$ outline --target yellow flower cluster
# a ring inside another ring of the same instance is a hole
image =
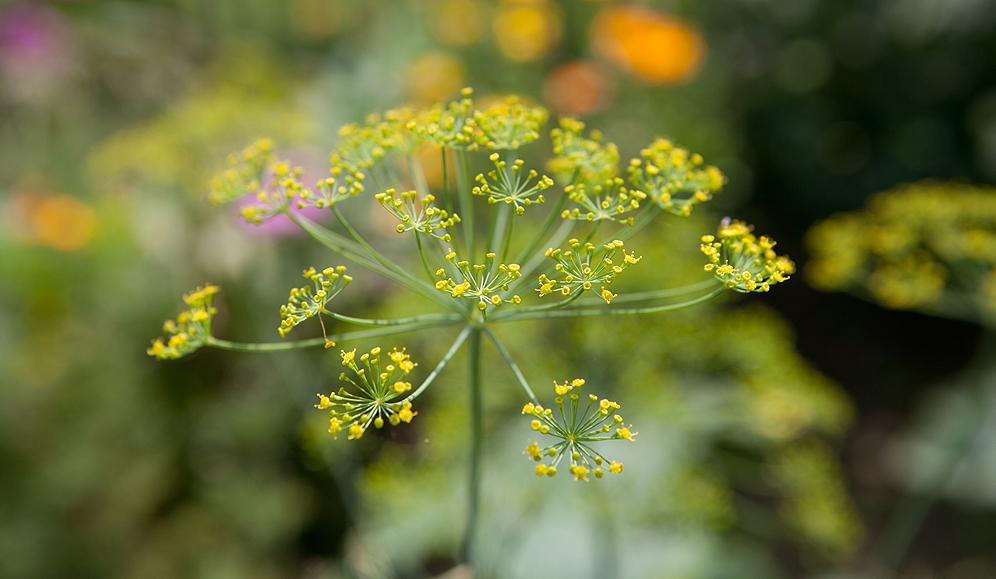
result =
[[[807,270],[807,276],[812,284],[823,289],[865,292],[886,307],[901,309],[920,309],[976,319],[996,313],[996,302],[988,285],[996,274],[996,188],[959,184],[927,182],[902,186],[875,195],[864,210],[834,216],[812,228],[806,239],[813,257]]]
[[[597,184],[577,183],[566,186],[564,190],[570,200],[579,206],[569,209],[565,209],[560,216],[564,219],[593,222],[607,220],[616,221],[622,224],[632,224],[635,218],[629,214],[639,209],[642,201],[647,197],[642,191],[626,189],[624,182],[619,176]]]
[[[476,137],[479,145],[492,150],[514,150],[539,139],[540,131],[547,121],[548,113],[545,108],[529,106],[516,96],[509,96],[481,110],[475,111],[473,116],[477,128]]]
[[[716,235],[702,235],[700,250],[709,259],[704,268],[729,288],[742,293],[769,291],[771,286],[788,280],[795,270],[795,265],[788,257],[777,255],[773,249],[777,242],[765,236],[755,237],[752,232],[752,227],[743,222],[727,218],[721,223]]]
[[[436,289],[447,293],[452,297],[476,300],[479,311],[484,311],[490,306],[499,306],[508,301],[516,304],[521,303],[521,297],[516,295],[502,297],[502,293],[508,292],[511,283],[521,277],[520,266],[514,263],[508,264],[498,263],[495,252],[486,253],[484,264],[471,264],[465,260],[458,260],[455,252],[451,250],[445,257],[450,267],[441,267],[434,273],[439,279],[435,284]],[[458,282],[447,270],[455,269]]]
[[[549,163],[549,168],[560,181],[567,184],[584,183],[589,186],[611,180],[618,175],[619,153],[615,144],[602,142],[601,131],[591,130],[586,138],[584,135],[585,123],[572,118],[561,118],[558,127],[551,130],[550,135],[555,156]]]
[[[214,296],[220,291],[217,286],[208,284],[184,295],[183,300],[189,308],[180,313],[175,320],[169,320],[164,323],[163,330],[170,337],[156,339],[147,350],[147,354],[158,359],[177,359],[195,351],[205,344],[211,335],[211,322],[217,311],[212,304]]]
[[[317,181],[313,187],[304,186],[300,180],[302,170],[284,162],[272,163],[273,142],[264,138],[229,158],[229,168],[212,180],[210,199],[217,204],[230,202],[253,193],[259,203],[242,209],[242,215],[248,222],[257,224],[294,206],[328,208],[343,200],[359,195],[364,191],[367,174],[391,153],[414,154],[422,144],[428,143],[443,147],[473,151],[481,147],[497,150],[513,150],[537,140],[549,114],[545,108],[528,105],[515,95],[500,99],[481,109],[475,109],[471,88],[464,88],[457,100],[420,110],[401,108],[390,110],[381,115],[370,115],[363,122],[345,125],[339,131],[339,143],[330,155],[330,175]],[[535,194],[553,185],[551,179],[543,177],[536,183],[529,183],[540,176],[530,171],[529,177],[516,180],[516,187],[505,192],[520,214],[523,206],[538,202]],[[508,170],[521,171],[521,164],[513,164]],[[268,167],[272,175],[265,174]]]
[[[336,267],[326,267],[321,272],[312,267],[303,272],[303,277],[312,282],[313,286],[307,286],[291,289],[287,303],[280,307],[281,322],[277,332],[284,338],[293,328],[309,318],[321,315],[327,303],[336,297],[353,279],[346,273],[347,269],[344,265]]]
[[[256,141],[238,153],[230,154],[227,159],[228,167],[225,171],[211,180],[208,200],[212,203],[218,205],[226,204],[250,193],[254,193],[260,190],[264,172],[270,161],[274,145],[272,140],[263,138]]]
[[[541,193],[554,185],[554,181],[546,175],[540,176],[536,170],[531,169],[523,176],[524,161],[520,159],[515,160],[510,166],[502,159],[498,153],[492,153],[489,158],[495,164],[495,169],[486,174],[478,174],[474,180],[479,184],[471,190],[474,195],[486,197],[489,204],[495,204],[502,203],[514,206],[516,215],[524,215],[526,207],[536,204],[542,204],[545,200]]]
[[[630,160],[628,172],[631,185],[647,193],[663,209],[679,216],[689,216],[694,206],[708,201],[721,189],[727,180],[717,167],[704,165],[703,157],[675,145],[670,140],[658,139],[640,152],[640,158]]]
[[[541,297],[555,292],[564,296],[568,296],[597,288],[602,299],[608,304],[618,295],[611,292],[608,287],[624,269],[639,262],[641,258],[630,252],[625,251],[623,241],[615,240],[599,247],[589,242],[583,243],[577,239],[569,239],[569,249],[551,248],[546,251],[546,256],[556,261],[554,278],[550,278],[545,274],[540,275],[539,280],[540,285],[536,290]]]
[[[319,402],[314,406],[320,410],[328,410],[329,420],[329,433],[336,437],[344,429],[349,440],[359,439],[372,426],[380,430],[386,423],[395,426],[401,423],[410,423],[416,414],[407,396],[413,385],[405,379],[417,365],[405,350],[396,348],[386,354],[387,360],[381,360],[381,347],[375,347],[368,352],[356,357],[356,350],[340,352],[342,366],[346,369],[338,378],[344,386],[329,395],[318,394]]]
[[[271,189],[259,189],[256,193],[256,204],[246,206],[240,209],[240,214],[248,223],[259,224],[271,217],[287,210],[291,203],[296,203],[301,207],[309,200],[313,199],[314,195],[299,181],[304,170],[300,167],[292,167],[285,161],[271,163],[270,168],[273,184]]]
[[[381,115],[369,115],[362,124],[348,124],[339,129],[340,143],[330,155],[330,176],[316,183],[316,192],[305,191],[298,203],[299,208],[310,206],[320,208],[328,208],[339,202],[361,194],[365,189],[364,183],[367,173],[391,151],[411,152],[415,145],[415,139],[407,127],[414,114],[409,108],[400,108],[387,111]]]
[[[474,104],[472,98],[473,90],[465,87],[461,92],[461,98],[446,104],[438,104],[419,113],[408,123],[407,128],[422,141],[433,143],[439,146],[455,149],[476,150],[479,144],[476,135],[476,128],[474,118]]]
[[[633,431],[633,426],[625,424],[623,418],[616,412],[620,407],[619,403],[591,394],[585,396],[586,403],[581,403],[582,396],[581,392],[586,380],[577,378],[572,380],[554,384],[556,411],[531,402],[524,405],[522,414],[532,417],[531,428],[538,433],[552,438],[556,441],[544,447],[535,442],[529,445],[524,453],[536,463],[535,472],[538,476],[554,477],[565,455],[570,459],[569,473],[578,481],[589,481],[591,476],[600,480],[607,471],[617,475],[624,469],[621,462],[607,460],[604,456],[592,447],[591,443],[612,440],[634,440],[638,433]]]
[[[430,194],[420,198],[415,190],[399,193],[392,188],[375,195],[376,200],[392,215],[400,221],[396,228],[397,233],[403,233],[409,231],[415,231],[432,236],[447,242],[451,241],[451,236],[446,230],[461,221],[457,213],[450,214],[445,210],[433,206],[436,197]]]
[[[366,177],[366,172],[372,169],[377,162],[384,157],[391,141],[391,124],[382,122],[378,116],[370,117],[365,124],[347,124],[339,129],[340,143],[329,155],[330,173],[337,183],[337,193],[343,198],[358,195],[364,191],[363,183]]]

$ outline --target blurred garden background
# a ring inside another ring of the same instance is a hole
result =
[[[631,283],[693,283],[703,277],[697,239],[725,215],[741,216],[773,236],[801,271],[769,294],[722,300],[686,312],[615,322],[577,320],[502,328],[522,367],[546,385],[570,366],[629,404],[642,437],[626,450],[626,478],[591,485],[537,480],[522,463],[521,395],[498,357],[487,361],[485,492],[477,577],[978,579],[996,576],[996,178],[996,3],[990,0],[729,0],[725,2],[573,0],[38,0],[0,5],[0,577],[281,578],[469,577],[455,557],[462,521],[466,443],[462,360],[446,371],[412,430],[348,444],[332,440],[312,404],[335,383],[338,359],[320,350],[250,356],[208,349],[176,362],[155,361],[144,352],[187,290],[208,281],[220,284],[218,336],[273,341],[287,291],[309,265],[339,262],[290,229],[244,225],[234,211],[205,203],[208,182],[230,153],[266,135],[297,163],[322,173],[341,126],[390,107],[452,99],[467,85],[482,97],[515,93],[602,130],[628,160],[657,135],[670,137],[723,169],[729,184],[704,210],[641,233],[642,253],[656,265],[632,270]],[[406,298],[372,275],[339,299],[352,314],[405,316]],[[450,337],[405,342],[430,368]],[[912,182],[924,199],[872,197]],[[366,220],[376,225],[380,207],[371,202]]]

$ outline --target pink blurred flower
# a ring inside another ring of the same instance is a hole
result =
[[[236,201],[233,205],[236,218],[244,230],[253,235],[262,237],[281,238],[300,236],[304,234],[298,226],[285,215],[279,215],[269,219],[258,225],[246,223],[238,213],[244,207],[259,203],[254,195],[248,195]],[[313,155],[300,151],[288,151],[287,157],[291,164],[303,166],[304,184],[312,183],[317,180],[317,175],[325,175],[327,171],[321,159]],[[327,209],[308,208],[300,209],[292,206],[291,212],[317,222],[325,222],[331,215],[331,211]],[[268,186],[268,182],[263,185]]]
[[[0,77],[3,81],[1,90],[14,100],[27,101],[55,94],[58,89],[75,69],[75,43],[65,17],[59,11],[40,3],[17,3],[0,10]]]

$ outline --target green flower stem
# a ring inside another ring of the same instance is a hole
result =
[[[351,224],[346,218],[337,205],[332,208],[335,217],[338,221],[349,234],[352,239],[360,246],[367,256],[383,266],[401,275],[414,279],[404,268],[390,260],[382,254],[368,242],[362,236]]]
[[[345,315],[323,309],[322,313],[340,321],[357,325],[374,327],[419,324],[427,322],[444,324],[449,323],[454,323],[463,320],[463,316],[456,314],[428,314],[396,319],[377,319],[359,318]]]
[[[350,248],[354,243],[300,215],[288,213],[288,217],[319,243],[363,267],[395,281],[407,288],[451,309],[457,309],[453,301],[447,299],[433,288],[420,280],[414,279],[409,274],[402,275],[378,263],[357,254],[357,250]]]
[[[427,195],[430,191],[424,173],[420,164],[414,155],[408,155],[407,159],[410,179],[412,180],[414,188],[422,195]]]
[[[362,255],[362,249],[351,240],[323,227],[299,214],[288,211],[284,214],[293,222],[317,241],[361,266],[376,271],[381,266]]]
[[[678,310],[696,305],[712,299],[726,291],[726,287],[720,287],[712,292],[687,301],[664,305],[638,308],[571,309],[544,311],[536,311],[511,314],[507,316],[493,319],[495,322],[502,321],[517,321],[533,319],[566,318],[608,316],[637,315],[659,313]]]
[[[256,343],[235,342],[212,337],[207,339],[205,346],[224,350],[250,352],[270,352],[285,351],[319,346],[324,347],[327,341],[343,341],[401,334],[447,324],[438,321],[366,330],[331,335],[324,337],[295,341]]]
[[[442,181],[442,197],[448,201],[449,201],[448,196],[448,172],[447,161],[448,151],[446,147],[442,145],[441,150]]]
[[[992,380],[996,348],[996,331],[983,331],[978,350],[967,378],[970,382],[967,393],[970,399],[971,414],[961,420],[959,429],[948,438],[947,453],[927,475],[927,481],[924,490],[907,495],[891,518],[882,538],[882,561],[887,570],[897,573],[920,529],[938,498],[949,484],[960,463],[969,458],[973,445],[979,444],[979,437],[985,428],[990,407],[988,389]]]
[[[511,284],[510,289],[518,285],[524,280],[531,277],[534,272],[540,267],[546,259],[545,249],[534,254],[530,260],[522,267],[522,276],[517,280]],[[546,247],[558,247],[565,241],[575,225],[575,221],[565,219],[553,234],[547,241]]]
[[[469,166],[466,151],[461,148],[458,152],[458,159],[456,177],[456,185],[460,208],[461,223],[463,224],[464,237],[468,253],[468,259],[473,260],[476,254],[476,249],[473,196],[469,184]]]
[[[475,544],[479,514],[483,429],[482,379],[481,366],[481,335],[482,331],[480,327],[471,327],[469,350],[469,399],[471,442],[469,468],[468,501],[467,521],[461,551],[461,559],[472,568],[475,555]]]
[[[490,245],[487,251],[492,251],[499,254],[498,262],[503,262],[505,256],[501,254],[502,249],[505,244],[506,236],[509,232],[509,225],[512,221],[512,206],[502,203],[498,208],[496,212],[496,219],[492,226],[492,234],[490,238]]]
[[[416,398],[429,387],[438,376],[448,363],[459,350],[470,334],[472,330],[472,326],[466,326],[460,333],[437,365],[423,381],[416,390],[415,390],[402,401],[410,401]]]
[[[603,221],[597,221],[584,239],[584,243],[589,243],[599,229]]]
[[[235,342],[211,337],[205,342],[205,346],[225,350],[247,352],[271,352],[286,351],[305,348],[324,346],[327,341],[325,337],[294,341],[275,342],[263,343],[251,343]]]
[[[681,296],[699,292],[716,286],[719,282],[713,278],[698,283],[667,289],[628,293],[620,295],[613,300],[613,304],[639,302]],[[599,305],[605,303],[601,298],[593,297],[579,300],[579,305]]]
[[[549,236],[558,218],[567,204],[568,198],[567,194],[561,194],[557,206],[548,214],[538,233],[525,249],[519,254],[514,262],[521,263],[525,261],[535,254],[542,246],[543,241]]]
[[[641,212],[632,225],[628,227],[616,232],[614,236],[610,238],[606,238],[602,243],[607,243],[614,240],[627,241],[636,235],[658,216],[662,209],[655,203],[651,203],[649,207]]]
[[[501,246],[500,261],[504,263],[507,258],[511,243],[514,226],[515,218],[510,218],[507,223],[505,232],[504,233],[504,240]]]
[[[560,301],[552,303],[535,306],[520,308],[502,315],[497,315],[493,321],[498,321],[518,315],[522,314],[548,311],[562,309],[576,300],[584,293],[584,290],[578,289],[571,293],[572,294]],[[599,299],[598,303],[604,304],[604,300]]]
[[[529,385],[525,377],[507,349],[489,329],[485,328],[484,331],[487,336],[494,345],[506,363],[512,371],[519,383],[525,391],[527,395],[534,404],[540,404],[534,392]]]
[[[417,249],[421,263],[429,281],[432,283],[435,279],[433,271],[430,265],[421,240],[421,233],[417,230],[413,232],[415,236]]]

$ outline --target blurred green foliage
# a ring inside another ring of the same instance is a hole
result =
[[[731,2],[724,6],[678,2],[649,16],[603,12],[621,3],[434,0],[430,2],[105,0],[90,2],[24,2],[0,6],[0,427],[0,575],[14,577],[369,577],[426,574],[447,566],[461,518],[462,462],[460,363],[443,380],[453,412],[439,400],[403,440],[375,440],[357,450],[333,444],[311,411],[312,393],[329,385],[337,370],[320,352],[250,358],[209,351],[175,364],[154,364],[143,351],[184,290],[208,280],[225,286],[217,322],[220,335],[272,336],[286,289],[306,265],[328,259],[297,239],[259,235],[202,203],[207,180],[226,153],[265,133],[319,168],[340,124],[399,102],[433,100],[471,83],[483,94],[517,91],[593,121],[630,157],[657,134],[669,135],[716,160],[732,181],[715,203],[719,210],[739,207],[795,231],[896,181],[929,176],[992,179],[995,154],[992,11],[985,2]],[[528,474],[521,424],[489,423],[485,494],[491,576],[586,573],[625,577],[778,577],[846,564],[861,542],[861,528],[832,446],[854,419],[847,396],[795,352],[793,330],[769,308],[736,310],[724,304],[649,324],[630,322],[610,341],[596,324],[572,321],[547,331],[525,324],[508,330],[523,366],[548,382],[566,361],[640,404],[641,440],[627,477],[601,489],[545,485]],[[676,273],[700,262],[688,235],[665,228],[645,235]],[[379,279],[357,280],[352,308],[390,315],[402,307]],[[485,402],[504,415],[522,403],[498,359]],[[984,577],[994,567],[977,559],[951,566],[950,577]],[[425,360],[441,355],[448,336],[409,346]],[[969,468],[946,493],[981,497]],[[661,71],[637,57],[649,50],[682,56]],[[915,481],[916,448],[897,459],[904,480]],[[928,421],[927,431],[945,430],[955,411]],[[611,28],[604,38],[591,33],[596,17]],[[548,553],[571,550],[578,554],[561,561]]]

